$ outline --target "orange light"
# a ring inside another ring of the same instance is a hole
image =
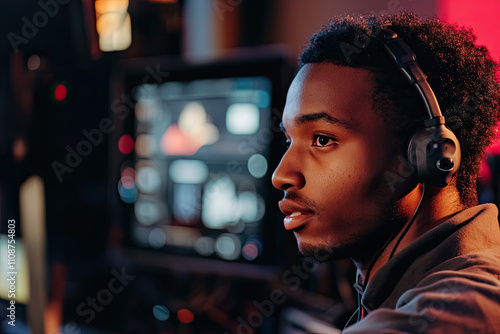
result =
[[[118,51],[127,49],[131,44],[132,33],[131,32],[131,20],[128,12],[129,0],[95,0],[96,24],[96,29],[99,36],[99,48],[103,51]]]

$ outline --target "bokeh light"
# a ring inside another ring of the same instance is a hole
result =
[[[267,172],[268,168],[268,164],[266,159],[263,155],[259,154],[253,154],[248,160],[247,166],[250,173],[250,174],[256,178],[260,178],[264,177]]]
[[[165,246],[166,242],[166,235],[163,229],[159,228],[155,228],[150,232],[148,241],[149,241],[150,246],[156,249],[159,249]]]
[[[258,107],[254,104],[250,103],[234,103],[228,107],[226,114],[226,127],[228,131],[232,134],[239,135],[247,135],[256,133],[259,128],[259,111]]]
[[[35,55],[30,56],[27,62],[27,66],[29,70],[34,71],[38,69],[40,67],[41,61],[40,57],[38,55],[34,54]]]
[[[54,91],[54,96],[57,101],[63,101],[67,96],[67,90],[65,86],[66,85],[60,84],[58,85],[57,85]]]
[[[203,161],[199,160],[195,160],[177,159],[172,162],[169,167],[169,175],[173,182],[187,184],[196,184],[203,183],[207,179],[209,172],[207,164]]]
[[[156,149],[156,145],[153,136],[144,134],[141,135],[139,135],[136,139],[135,148],[137,155],[147,157],[151,156],[155,151]]]
[[[135,186],[136,170],[131,167],[127,167],[122,170],[121,175],[121,180],[122,184],[125,188],[130,189],[134,187]]]
[[[218,256],[226,260],[236,260],[240,256],[241,248],[241,242],[239,238],[235,235],[230,233],[224,233],[217,238],[215,245],[215,250]]]
[[[134,148],[134,141],[130,135],[122,135],[119,140],[118,142],[118,146],[119,150],[122,154],[129,154]]]
[[[142,192],[147,193],[153,193],[159,189],[161,185],[161,178],[159,173],[154,167],[150,166],[145,166],[137,169],[137,173],[136,182],[138,187]]]
[[[123,202],[130,204],[135,202],[136,196],[136,191],[135,187],[131,187],[129,188],[124,186],[122,183],[121,178],[118,183],[118,190],[120,197],[121,198]]]
[[[194,321],[194,315],[190,310],[186,309],[181,309],[177,311],[177,316],[180,322],[186,324],[190,323]]]
[[[147,226],[155,223],[159,221],[164,214],[163,203],[157,201],[154,197],[140,195],[134,207],[135,215],[138,221],[142,224]]]
[[[213,254],[214,252],[214,245],[215,241],[212,237],[202,236],[195,242],[194,246],[197,252],[201,255],[205,256],[209,256]]]
[[[166,321],[170,316],[170,312],[167,307],[166,307],[162,305],[155,305],[153,308],[153,314],[156,319],[160,321]]]
[[[242,254],[245,259],[251,261],[257,258],[259,252],[258,248],[256,244],[252,242],[249,242],[245,244],[242,249]]]

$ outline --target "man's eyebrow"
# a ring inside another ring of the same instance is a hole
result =
[[[319,113],[299,115],[296,119],[296,123],[306,123],[313,122],[319,120],[323,120],[331,124],[338,125],[348,129],[353,129],[354,127],[353,123],[349,121],[341,119],[331,116],[325,112],[321,112]]]

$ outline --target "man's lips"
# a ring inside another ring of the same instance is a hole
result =
[[[284,223],[285,229],[290,230],[295,230],[299,228],[303,227],[306,222],[314,213],[309,208],[305,207],[294,201],[285,199],[280,201],[279,204],[280,209],[286,216],[284,219]]]

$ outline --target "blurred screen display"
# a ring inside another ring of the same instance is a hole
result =
[[[125,151],[129,140],[135,151],[135,160],[122,163],[118,190],[122,201],[133,204],[132,237],[139,246],[158,249],[172,249],[188,254],[230,260],[256,261],[262,253],[263,222],[266,211],[267,194],[270,186],[269,155],[273,134],[270,129],[271,113],[271,81],[265,77],[245,77],[239,78],[205,79],[186,82],[168,82],[157,85],[142,85],[137,88],[135,112],[135,138],[120,138]]]

